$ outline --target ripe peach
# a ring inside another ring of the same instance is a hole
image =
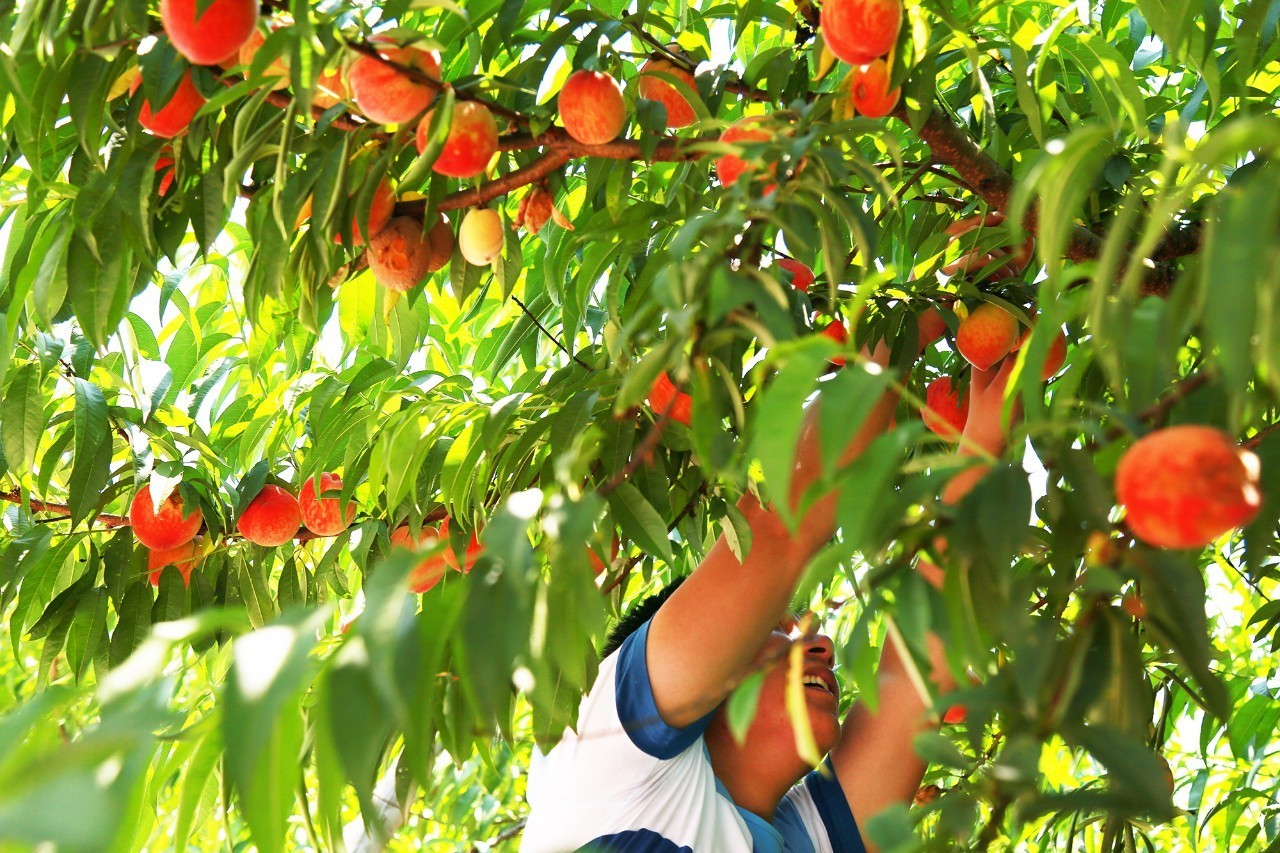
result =
[[[941,339],[948,329],[946,322],[936,308],[930,307],[917,316],[917,324],[919,344],[922,349]]]
[[[599,145],[615,140],[627,124],[626,104],[619,84],[610,76],[599,72],[580,69],[569,76],[558,96],[558,107],[565,130],[574,140],[587,145]]]
[[[441,269],[451,259],[453,248],[453,234],[447,223],[441,218],[424,236],[421,222],[411,217],[396,217],[370,241],[367,255],[369,266],[379,284],[392,290],[407,292],[428,275]]]
[[[588,547],[588,557],[593,573],[598,576],[609,566],[593,551]],[[612,540],[612,544],[610,562],[616,559],[620,551],[620,539],[615,535]]]
[[[979,370],[988,370],[1010,352],[1019,339],[1018,322],[1014,316],[995,304],[985,302],[976,308],[959,325],[956,337],[957,349],[966,360]]]
[[[194,117],[207,101],[196,87],[188,69],[183,75],[174,93],[161,109],[153,112],[150,103],[144,99],[139,112],[139,123],[155,136],[163,138],[172,138],[185,133]],[[139,76],[130,87],[131,94],[137,91],[142,82]]]
[[[350,95],[349,90],[345,82],[341,68],[322,72],[317,78],[312,98],[312,104],[325,110],[329,109],[348,99]]]
[[[484,550],[474,531],[470,535],[461,564],[457,554],[450,543],[450,536],[449,529],[451,521],[448,516],[442,520],[439,531],[439,535],[446,543],[443,554],[444,562],[449,568],[469,574],[473,567],[478,557]]]
[[[237,528],[247,541],[266,547],[276,547],[294,539],[301,526],[301,515],[298,501],[289,491],[274,484],[267,484],[245,509],[238,520]]]
[[[988,251],[971,244],[959,259],[942,267],[941,272],[945,275],[977,273],[987,270],[985,275],[999,279],[1015,277],[1023,272],[1032,259],[1035,245],[1034,236],[1029,235],[1020,247],[994,246]],[[951,238],[951,243],[959,242],[961,237],[971,232],[1001,226],[1006,218],[999,211],[985,214],[977,214],[963,218],[951,224],[945,231]],[[1007,259],[1003,265],[995,266],[996,261]]]
[[[639,83],[639,97],[660,102],[666,107],[667,127],[673,129],[683,128],[693,123],[697,117],[693,108],[685,96],[673,85],[657,75],[661,74],[676,78],[696,91],[697,87],[694,75],[667,59],[655,57],[646,61],[640,70]]]
[[[1204,425],[1179,425],[1154,431],[1135,442],[1122,457],[1116,471],[1115,483],[1118,502],[1127,509],[1126,523],[1138,538],[1159,548],[1200,548],[1231,529],[1244,525],[1256,515],[1261,505],[1257,456],[1237,446],[1225,432]]]
[[[265,81],[271,81],[270,87],[274,92],[289,87],[290,77],[288,59],[287,55],[280,55],[271,61],[263,71],[262,75]],[[250,74],[254,58],[265,42],[267,37],[260,28],[255,28],[249,38],[239,49],[236,62],[243,68],[243,73],[247,78]]]
[[[775,265],[791,274],[791,283],[798,290],[805,292],[815,280],[815,275],[810,267],[801,262],[788,258],[778,259]]]
[[[162,153],[158,158],[153,168],[155,173],[160,176],[157,186],[157,195],[162,197],[166,195],[175,179],[175,161],[171,153]]]
[[[941,790],[937,784],[928,784],[920,787],[917,791],[914,797],[914,804],[921,807],[926,806],[936,801],[941,794]]]
[[[1121,609],[1132,618],[1139,619],[1145,618],[1147,614],[1147,609],[1145,603],[1140,596],[1135,593],[1131,593],[1123,597],[1121,604]]]
[[[851,83],[851,95],[854,108],[859,114],[871,118],[879,118],[888,115],[899,102],[900,89],[889,90],[890,77],[888,65],[881,59],[875,59],[870,64],[860,67],[853,72]]]
[[[820,26],[826,45],[836,57],[852,65],[864,65],[888,53],[896,42],[903,15],[903,0],[825,0],[821,7]]]
[[[348,502],[343,513],[338,497],[318,498],[314,477],[309,477],[301,488],[299,498],[299,508],[302,521],[309,531],[319,536],[334,536],[345,530],[354,519],[357,510],[355,502]],[[340,491],[343,487],[341,476],[326,472],[320,475],[320,494]]]
[[[395,191],[390,181],[385,176],[375,189],[370,203],[368,227],[369,232],[376,236],[385,227],[392,217],[396,200]],[[351,231],[352,245],[359,246],[365,244],[365,238],[358,215],[352,218]],[[309,196],[304,203],[297,220],[298,225],[311,218],[313,211],[312,207],[313,201]],[[332,242],[341,243],[341,233],[334,233]]]
[[[161,0],[159,9],[163,28],[177,51],[194,65],[216,65],[235,54],[254,32],[258,17],[258,0]],[[197,7],[203,9],[197,18]]]
[[[953,442],[958,441],[967,421],[967,404],[953,388],[951,377],[943,376],[932,381],[926,388],[926,404],[921,413],[926,427],[946,440]]]
[[[406,74],[371,56],[362,55],[352,63],[348,73],[348,81],[352,97],[358,109],[371,120],[383,124],[404,124],[413,120],[430,105],[439,90],[438,86],[412,79]],[[398,47],[391,40],[374,38],[379,43],[378,54],[385,59],[421,72],[435,79],[440,79],[441,67],[439,53],[415,47]]]
[[[656,379],[647,396],[647,401],[654,414],[660,417],[665,413],[671,420],[681,423],[687,427],[691,426],[692,396],[677,389],[667,372],[663,371]]]
[[[148,558],[149,582],[154,586],[159,586],[163,570],[166,566],[173,565],[179,570],[183,578],[184,586],[189,584],[190,576],[199,561],[197,542],[194,540],[170,549],[149,549]]]
[[[437,173],[456,178],[469,178],[482,174],[498,149],[498,130],[496,121],[485,105],[471,101],[462,101],[455,104],[452,122],[447,138],[432,168]],[[426,148],[431,120],[434,111],[429,111],[419,122],[416,135],[417,150],[421,154]]]
[[[487,208],[472,208],[464,218],[460,226],[457,243],[461,253],[468,263],[478,266],[487,266],[500,256],[504,243],[505,237],[500,216],[497,211]]]
[[[821,330],[821,334],[831,339],[841,346],[846,346],[849,340],[849,333],[847,328],[842,321],[836,319]],[[844,355],[836,355],[829,359],[829,363],[837,367],[846,365],[847,359]]]
[[[169,550],[190,542],[201,528],[204,519],[198,508],[187,514],[183,513],[183,501],[176,487],[157,510],[151,497],[150,484],[145,484],[132,499],[129,511],[130,524],[135,536],[143,545],[155,550]]]
[[[407,581],[411,591],[417,593],[425,593],[439,583],[448,568],[443,553],[436,553],[424,558],[411,570]],[[412,537],[408,525],[402,525],[391,532],[390,539],[393,549],[416,551],[428,550],[442,539],[437,527],[424,524],[415,542]]]
[[[943,717],[943,724],[963,724],[967,718],[967,709],[965,705],[961,704],[956,704],[949,707]]]
[[[1042,370],[1042,381],[1047,381],[1059,372],[1064,365],[1067,352],[1067,341],[1064,333],[1059,331],[1051,343]]]
[[[720,141],[726,143],[749,143],[770,141],[773,137],[773,133],[757,125],[766,118],[762,116],[752,116],[741,119],[730,126],[721,134]],[[757,167],[732,154],[727,154],[718,158],[715,163],[715,171],[724,187],[731,186],[745,173],[753,172]],[[769,175],[776,175],[776,164],[769,166]],[[771,183],[763,190],[766,194],[772,191],[775,185]]]

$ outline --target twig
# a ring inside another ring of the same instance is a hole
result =
[[[581,360],[573,353],[549,331],[518,297],[512,295],[511,298],[522,310],[545,336],[559,349],[576,363],[580,366],[589,371],[594,370],[591,366]]]
[[[28,503],[33,512],[46,512],[59,513],[64,517],[57,520],[70,517],[71,510],[68,505],[37,500],[29,498]],[[116,528],[130,525],[128,517],[106,514],[101,514],[95,518],[107,528]],[[21,490],[14,489],[7,491],[0,492],[0,501],[22,504]]]
[[[512,838],[521,833],[525,829],[526,819],[522,818],[501,832],[490,840],[484,843],[483,847],[478,845],[471,848],[471,853],[481,853],[485,851],[491,850],[499,844]]]

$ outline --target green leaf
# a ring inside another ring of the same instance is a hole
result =
[[[649,554],[670,564],[674,560],[666,524],[659,513],[637,488],[629,482],[622,482],[608,496],[609,504],[624,536],[640,545]]]
[[[34,471],[38,444],[45,425],[40,375],[35,363],[25,363],[15,370],[0,410],[0,434],[5,458],[11,466],[18,466],[27,471]]]

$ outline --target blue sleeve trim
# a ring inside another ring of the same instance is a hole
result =
[[[709,724],[712,714],[708,714],[703,718],[682,729],[673,728],[665,723],[658,713],[653,696],[646,655],[648,630],[651,623],[647,621],[625,641],[619,649],[615,685],[615,697],[620,721],[632,742],[646,754],[661,760],[674,758],[699,739]]]
[[[819,768],[806,775],[804,783],[808,789],[817,809],[835,853],[866,853],[866,849],[845,794],[837,778],[829,756]]]

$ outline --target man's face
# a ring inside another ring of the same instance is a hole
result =
[[[786,702],[793,644],[798,644],[803,653],[802,676],[802,694],[819,755],[825,755],[837,742],[839,735],[839,687],[833,671],[834,656],[831,638],[820,634],[804,637],[789,624],[783,624],[773,631],[755,658],[756,667],[763,669],[765,675],[753,721],[749,727],[744,749],[764,760],[794,760],[801,773],[805,763],[798,755],[793,726]]]

